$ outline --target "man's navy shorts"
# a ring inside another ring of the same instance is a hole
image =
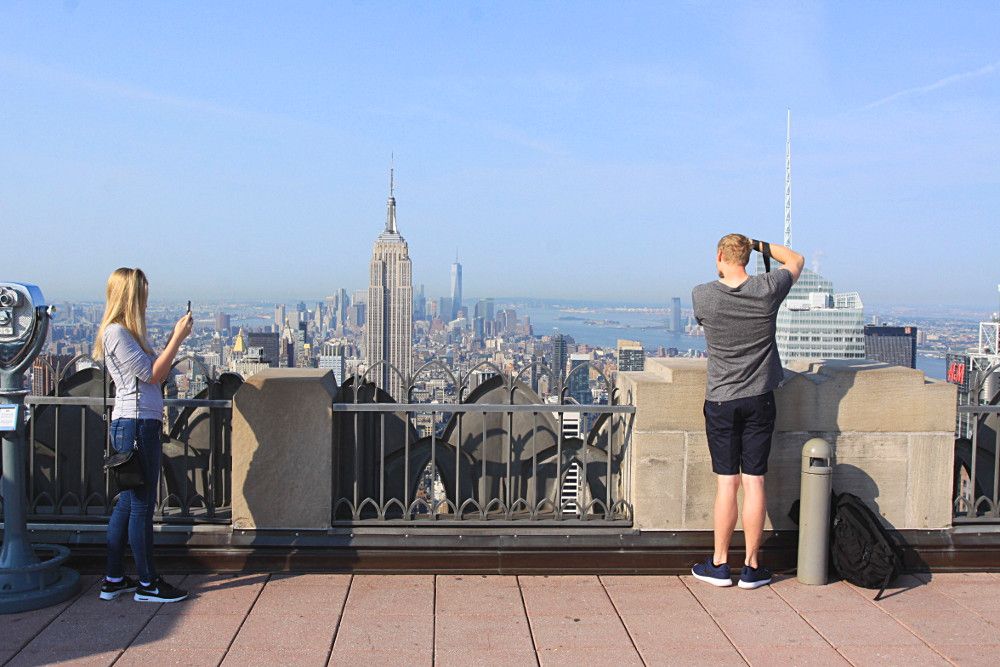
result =
[[[776,411],[773,391],[762,395],[725,401],[705,401],[704,410],[708,443],[712,460],[713,473],[724,475],[735,475],[741,473],[752,475],[764,475],[767,470],[767,464],[775,425]]]

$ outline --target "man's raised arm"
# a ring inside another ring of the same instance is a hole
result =
[[[776,244],[768,244],[771,255],[773,259],[782,264],[782,268],[789,271],[792,275],[794,282],[798,280],[804,267],[805,260],[802,255],[784,246]],[[763,253],[763,241],[752,240],[752,248]]]

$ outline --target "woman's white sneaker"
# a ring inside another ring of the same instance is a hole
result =
[[[144,585],[140,582],[135,592],[134,597],[134,601],[143,601],[165,603],[177,602],[186,599],[188,595],[187,591],[182,590],[169,584],[160,577],[156,577],[149,585]]]

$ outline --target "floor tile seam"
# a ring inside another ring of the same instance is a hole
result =
[[[732,638],[721,625],[715,615],[711,613],[694,592],[691,588],[688,582],[681,577],[677,577],[701,608],[709,617],[741,658],[746,665],[750,666],[750,661],[740,648],[736,645]]]
[[[332,653],[339,634],[339,631],[345,615],[348,599],[352,590],[355,579],[355,575],[351,574],[348,581],[348,585],[345,591],[341,606],[341,610],[334,628],[334,631],[326,657],[325,664],[329,665],[332,658]]]
[[[776,588],[771,588],[777,596],[782,600],[808,625],[836,652],[844,658],[849,664],[854,665],[854,663],[843,654],[838,646],[833,643],[822,631],[807,618],[803,614],[800,610]]]
[[[236,639],[242,630],[248,618],[271,578],[271,574],[267,574],[264,581],[247,610],[242,620],[231,638],[222,655],[216,665],[218,667],[224,662]]]
[[[923,637],[901,619],[897,617],[876,603],[874,599],[861,592],[858,587],[848,584],[855,593],[869,604],[887,616],[914,636],[925,646],[948,663],[953,665],[957,664],[939,651]]]
[[[838,646],[828,639],[826,635],[807,618],[803,614],[797,607],[775,587],[774,593],[780,598],[804,621],[835,651],[842,658],[852,667],[856,667],[854,661],[849,658],[841,649],[846,649],[848,646]]]
[[[119,651],[116,656],[109,665],[109,667],[113,667],[127,650],[131,647],[134,642],[156,616],[163,607],[165,603],[159,603],[159,607],[151,614],[149,616],[139,629],[133,635],[124,648]]]
[[[959,599],[949,594],[943,590],[937,592],[950,600],[951,600],[964,609],[983,620],[989,625],[994,625],[994,620],[965,604]]]
[[[612,606],[619,621],[622,627],[625,631],[636,654],[639,658],[644,667],[648,667],[646,661],[638,647],[631,631],[625,622],[614,600],[604,583],[603,579],[598,574],[597,579],[608,600]]]
[[[538,652],[538,646],[535,637],[534,630],[532,626],[530,615],[528,613],[519,576],[515,576],[520,597],[525,620],[527,625],[535,659],[536,667],[540,667],[540,660]]]
[[[101,580],[99,579],[86,589],[82,590],[57,613],[36,632],[24,641],[18,649],[2,664],[6,665],[11,662],[35,639],[40,635],[70,608],[74,604],[98,584]]]

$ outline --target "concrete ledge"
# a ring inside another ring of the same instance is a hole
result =
[[[163,573],[222,572],[373,572],[556,574],[587,573],[684,574],[712,548],[712,531],[652,531],[612,534],[570,530],[571,535],[532,534],[520,529],[516,534],[442,534],[432,528],[412,531],[405,535],[371,533],[362,528],[348,534],[308,531],[240,531],[222,534],[158,534],[155,556]],[[1000,532],[965,532],[957,530],[902,530],[896,536],[904,545],[904,562],[908,571],[1000,571]],[[84,573],[101,573],[106,561],[105,532],[101,531],[78,533],[32,531],[33,540],[69,545],[73,552],[68,565]],[[796,561],[797,531],[765,531],[762,553],[767,562],[776,571],[793,571]],[[738,565],[742,556],[742,534],[734,536],[732,565]]]
[[[232,453],[233,527],[239,529],[324,529],[331,526],[333,465],[333,422],[332,405],[337,388],[332,372],[312,369],[271,369],[250,377],[233,397]]]
[[[786,371],[786,381],[776,392],[778,419],[767,478],[768,506],[767,528],[794,529],[787,512],[799,495],[801,446],[811,437],[824,437],[834,446],[834,490],[852,492],[868,502],[890,527],[905,529],[943,528],[950,525],[954,450],[955,386],[943,382],[928,381],[920,371],[863,360],[798,363]],[[635,527],[645,530],[710,530],[715,486],[704,428],[703,406],[707,369],[706,360],[674,359],[648,359],[646,371],[621,373],[622,400],[632,400],[637,407],[633,435],[633,473],[629,484],[635,509]]]

